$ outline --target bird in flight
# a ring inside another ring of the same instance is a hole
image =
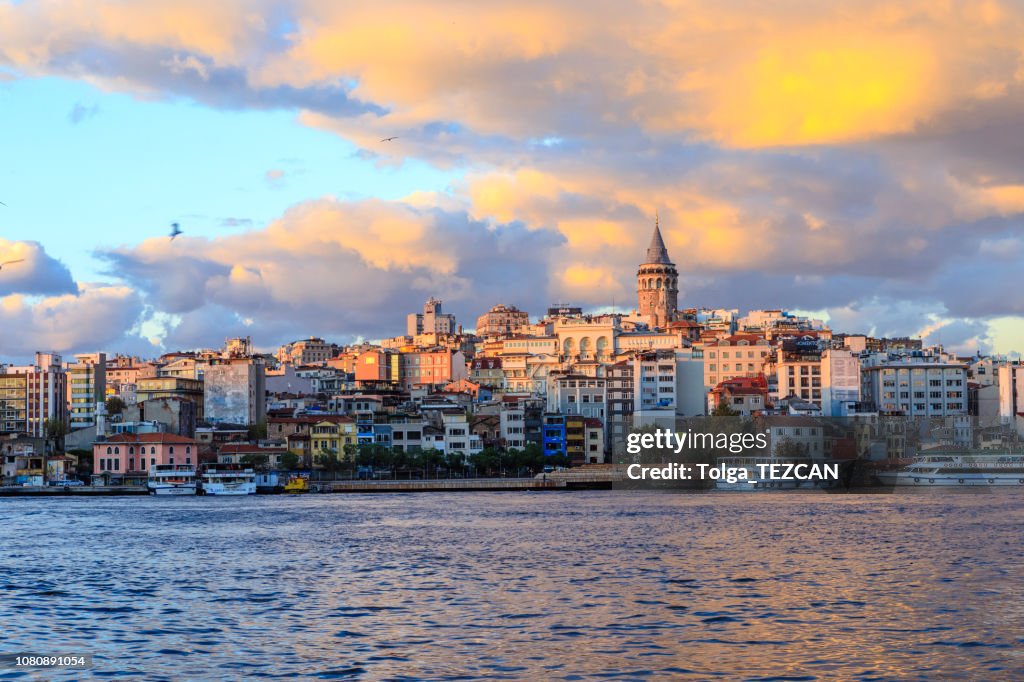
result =
[[[179,235],[184,232],[180,229],[179,224],[176,222],[171,224],[172,230],[169,236],[171,241],[172,241]]]
[[[398,136],[393,136],[391,137],[382,138],[379,142],[388,142],[392,141],[396,139],[399,139]]]
[[[7,206],[4,202],[0,201],[0,205]]]
[[[24,262],[24,259],[17,259],[13,260],[10,260],[0,263],[0,270],[2,270],[4,266],[5,266],[17,263]]]

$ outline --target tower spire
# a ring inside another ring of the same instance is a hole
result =
[[[656,216],[655,229],[647,251],[645,263],[652,264],[670,264],[671,262],[664,242],[660,231],[659,218],[657,211]]]

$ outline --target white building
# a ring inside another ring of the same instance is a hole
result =
[[[481,452],[483,448],[483,443],[480,436],[471,432],[468,418],[464,412],[446,411],[443,415],[444,437],[444,453],[449,454],[461,453],[467,457]]]
[[[106,353],[91,353],[89,354],[75,354],[76,362],[67,364],[66,368],[69,411],[69,426],[72,431],[96,426],[96,405],[106,401]]]
[[[457,330],[455,315],[442,313],[442,301],[432,297],[425,303],[423,313],[412,313],[407,316],[407,335],[414,336],[431,333],[442,334],[454,334]]]
[[[1024,411],[1024,365],[1007,365],[998,366],[997,370],[999,398],[999,417],[1005,423],[1010,423],[1016,421],[1016,416]]]
[[[605,420],[607,409],[606,379],[602,377],[593,377],[580,374],[563,374],[550,376],[547,385],[547,411],[567,415],[577,415]]]
[[[966,365],[923,356],[913,356],[889,360],[861,368],[863,400],[873,403],[880,412],[896,412],[915,417],[940,417],[967,414]]]
[[[525,426],[526,412],[524,404],[517,402],[501,402],[499,409],[500,438],[507,449],[524,449],[526,444]]]
[[[850,415],[850,411],[861,398],[861,379],[859,358],[848,350],[838,349],[828,349],[822,352],[821,367],[821,400],[820,405],[825,416],[837,417]]]

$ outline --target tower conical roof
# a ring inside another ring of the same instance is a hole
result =
[[[672,264],[661,234],[657,217],[656,219],[655,229],[649,246],[647,250],[645,264]]]

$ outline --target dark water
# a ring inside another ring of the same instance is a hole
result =
[[[661,495],[654,493],[520,493],[214,498],[0,499],[0,652],[94,653],[93,670],[5,674],[26,679],[133,678],[151,680],[292,678],[581,680],[586,679],[1023,679],[1024,666],[1024,491],[1010,489],[971,493],[826,496],[757,494]]]

